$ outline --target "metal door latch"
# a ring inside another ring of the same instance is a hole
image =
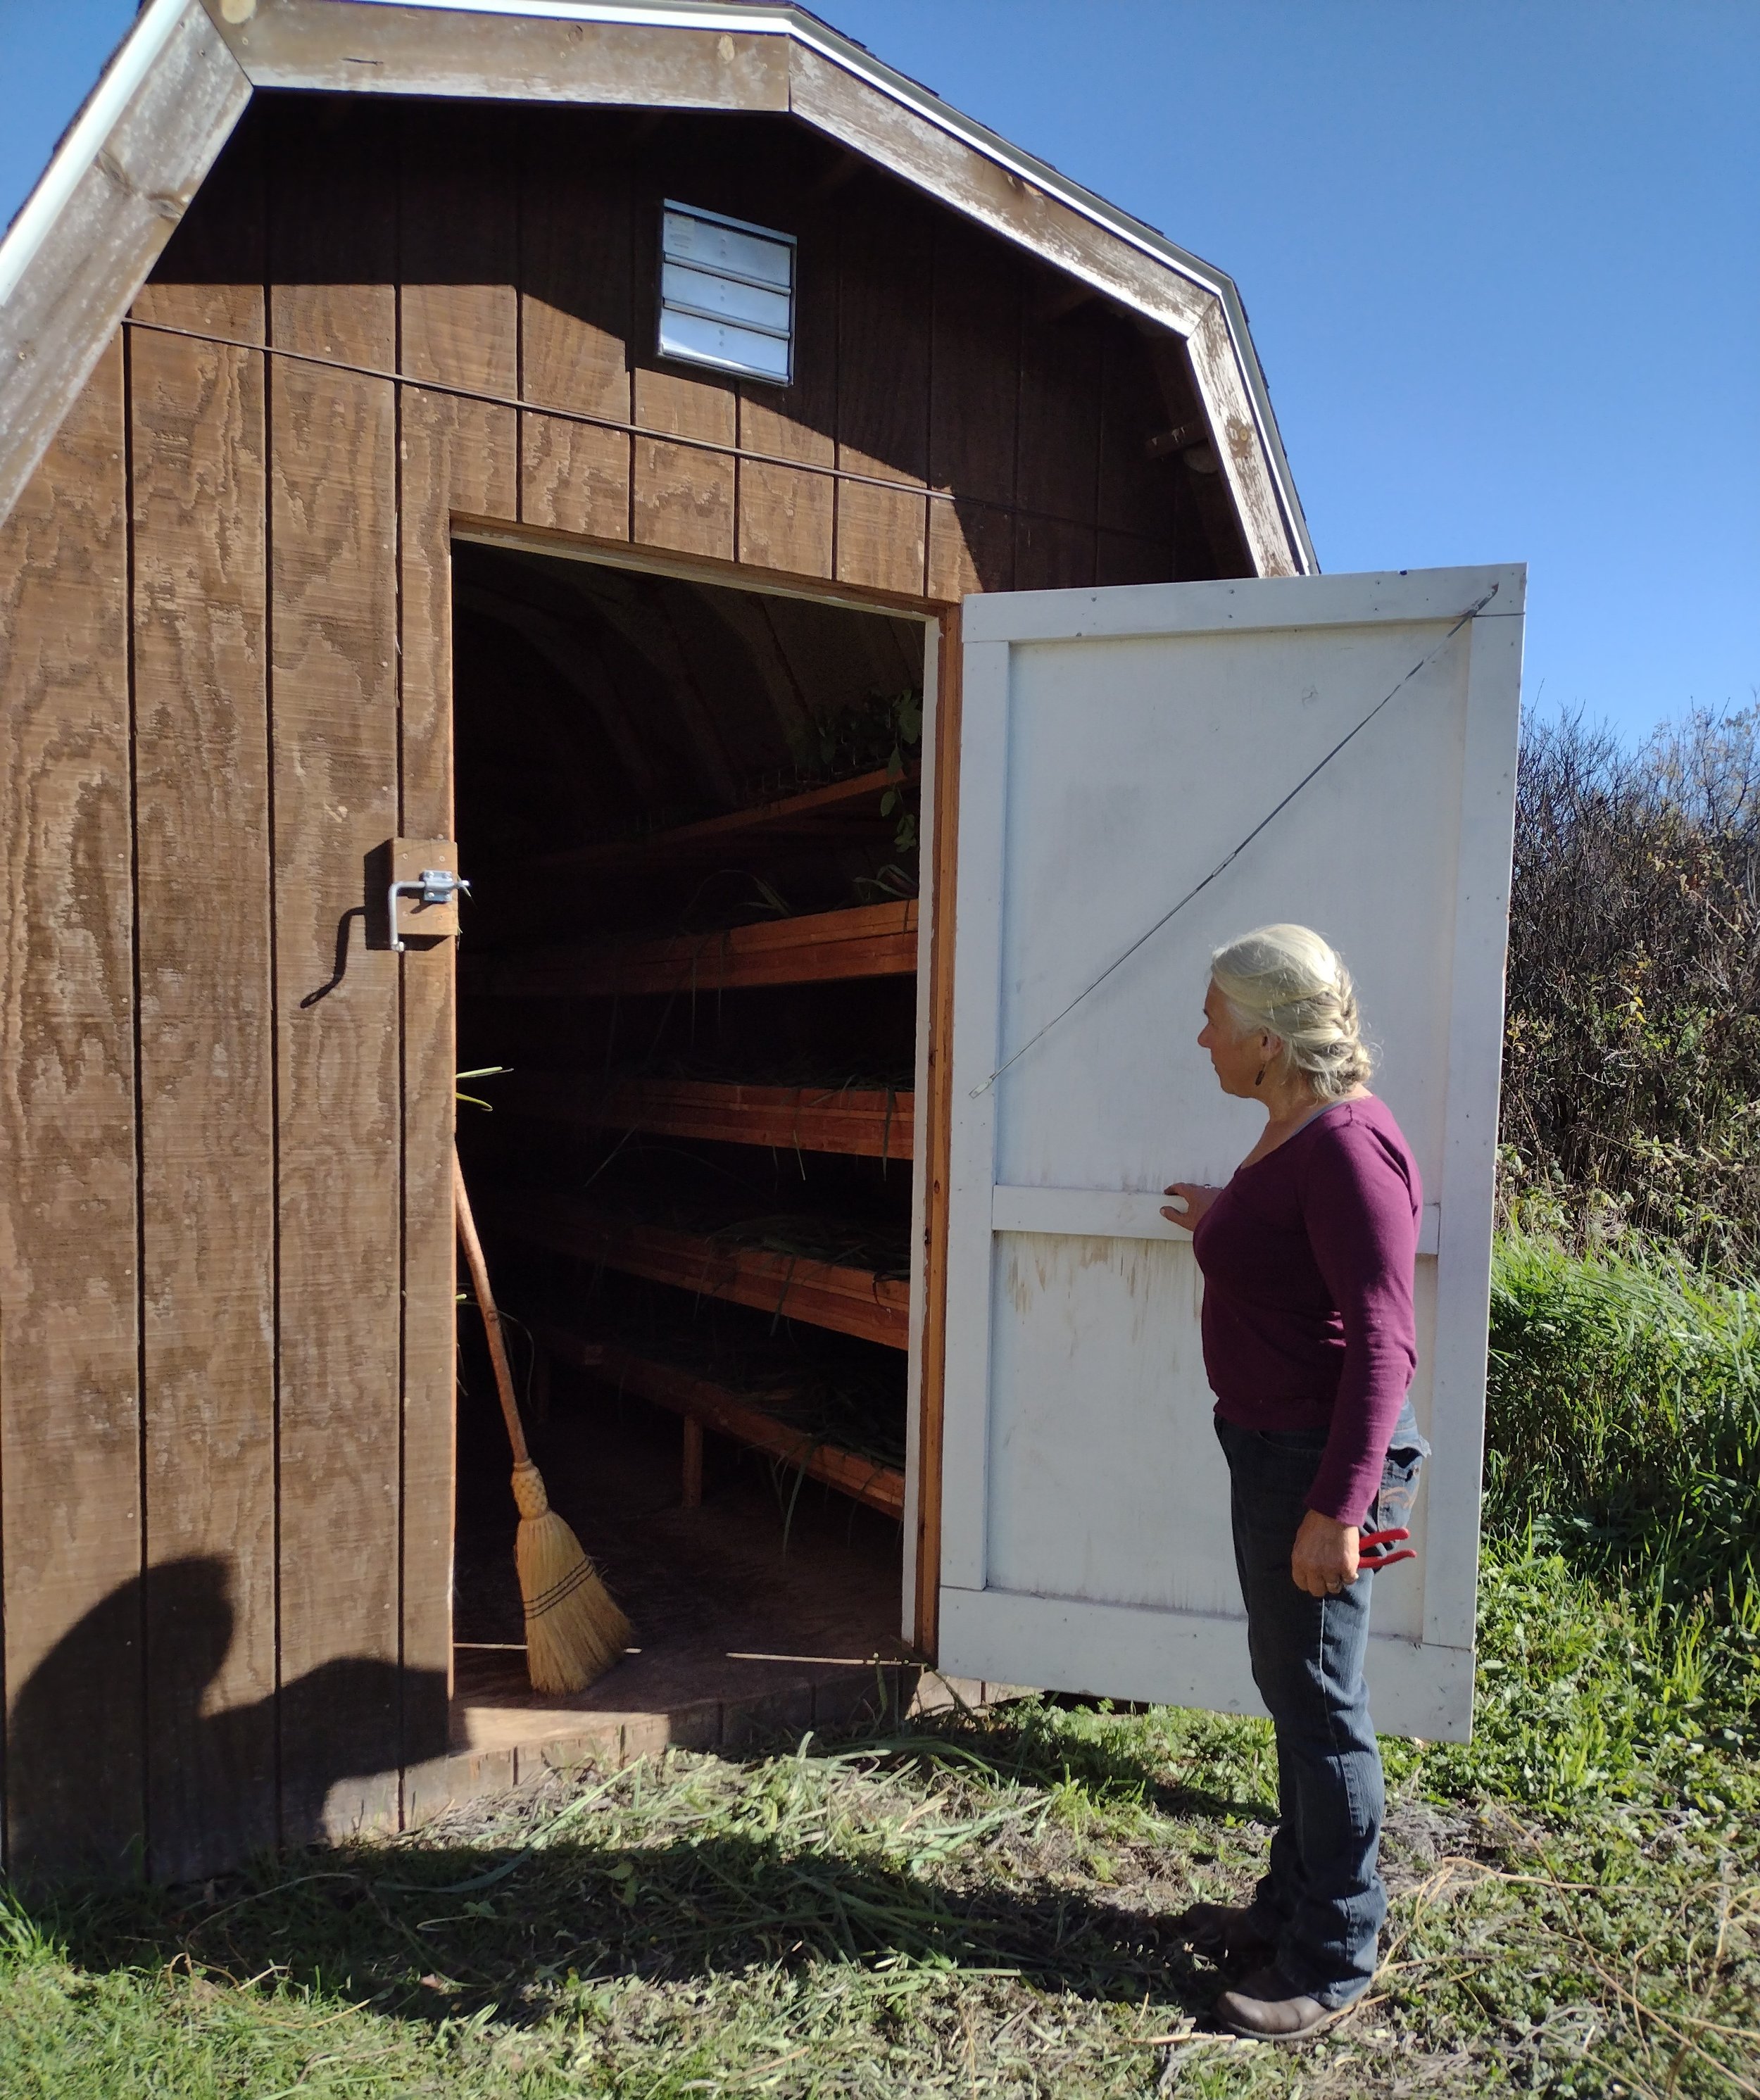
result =
[[[470,894],[470,881],[448,869],[426,868],[415,880],[394,880],[389,886],[387,903],[388,921],[391,932],[391,948],[397,952],[406,951],[407,943],[397,935],[397,900],[399,895],[417,896],[421,907],[441,907],[453,903],[459,896]]]

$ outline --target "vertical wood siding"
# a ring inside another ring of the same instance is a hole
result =
[[[787,390],[748,382],[739,387],[739,442],[743,452],[768,456],[739,462],[738,559],[755,565],[829,580],[835,570],[835,483],[825,470],[836,466],[838,369],[838,286],[840,232],[836,211],[823,201],[798,199],[790,210],[779,200],[764,196],[745,215],[758,223],[786,223],[797,235],[798,283],[793,382]],[[775,464],[778,460],[802,462],[801,468]]]
[[[281,1758],[285,1829],[295,1838],[324,1828],[323,1785],[345,1773],[365,1772],[359,1812],[376,1820],[394,1804],[377,1791],[395,1766],[399,1407],[399,1074],[395,1021],[399,965],[363,896],[368,855],[397,829],[395,389],[389,383],[280,359],[271,364],[274,646],[271,662],[279,1160]],[[318,996],[345,955],[342,982]]]
[[[920,491],[927,487],[934,216],[914,199],[888,197],[886,208],[846,227],[839,283],[837,465],[851,479],[840,479],[837,491],[837,576],[844,581],[911,593],[925,590],[928,504]]]
[[[279,1273],[279,1729],[282,1834],[291,1841],[395,1815],[398,1735],[401,1117],[396,1018],[399,966],[367,902],[365,866],[397,827],[395,386],[368,373],[393,366],[398,342],[396,135],[380,126],[326,125],[324,110],[298,104],[274,112],[269,185],[270,342],[365,368],[357,373],[288,355],[270,359],[271,624],[269,738],[273,765]]]
[[[8,1860],[55,1870],[124,1871],[143,1824],[139,1355],[124,360],[120,342],[105,352],[0,537],[0,1551],[3,1552]]]
[[[130,344],[135,692],[147,1644],[148,1823],[157,1867],[177,1878],[202,1871],[210,1845],[235,1855],[275,1838],[275,1455],[273,1043],[266,690],[265,360],[254,352],[141,332]],[[234,1717],[225,1732],[210,1725],[205,1709]]]
[[[584,151],[570,112],[536,112],[523,135],[519,205],[520,398],[532,403],[624,425],[632,411],[629,330],[633,240],[629,178],[622,161],[603,150]],[[598,537],[628,538],[630,530],[631,439],[624,430],[527,411],[520,415],[520,516],[527,522]]]
[[[283,98],[251,110],[0,536],[0,1570],[5,1586],[3,1834],[15,1868],[203,1874],[265,1842],[413,1818],[444,1782],[453,1486],[451,973],[444,955],[389,952],[368,858],[390,836],[443,836],[452,827],[452,518],[496,518],[920,596],[1169,576],[1239,562],[1228,529],[1144,443],[1180,418],[1180,352],[1156,365],[1134,328],[967,225],[779,120]],[[786,390],[659,364],[652,355],[659,200],[668,195],[800,236],[796,381]],[[678,705],[708,790],[731,788],[714,699],[680,674]]]

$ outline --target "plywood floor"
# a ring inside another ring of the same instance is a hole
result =
[[[634,1755],[669,1741],[712,1748],[792,1728],[843,1725],[898,1692],[901,1590],[902,1539],[898,1525],[810,1482],[799,1490],[787,1529],[766,1462],[711,1437],[707,1441],[704,1505],[693,1511],[680,1507],[681,1427],[673,1418],[584,1383],[558,1400],[536,1452],[553,1502],[572,1524],[633,1624],[634,1648],[622,1662],[584,1694],[562,1701],[532,1693],[525,1679],[521,1608],[512,1562],[514,1521],[504,1486],[465,1449],[477,1477],[468,1482],[458,1546],[452,1754],[538,1757]]]

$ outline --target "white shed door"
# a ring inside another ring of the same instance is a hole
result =
[[[1489,1268],[1524,571],[1506,567],[980,596],[966,602],[958,834],[940,1654],[943,1671],[999,1683],[1256,1712],[1199,1331],[1200,1282],[1187,1235],[1158,1216],[1170,1180],[1225,1181],[1259,1134],[1260,1112],[1223,1096],[1196,1040],[1211,950],[1259,923],[1292,920],[1318,928],[1348,959],[1378,1058],[1374,1081],[1415,1149],[1425,1182],[1416,1408],[1434,1449],[1413,1527],[1419,1555],[1377,1581],[1370,1676],[1378,1725],[1390,1731],[1459,1738],[1470,1725]],[[1007,1062],[1238,847],[1237,858],[1021,1055]]]

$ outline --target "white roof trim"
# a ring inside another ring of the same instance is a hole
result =
[[[6,293],[0,299],[0,520],[11,510],[254,91],[199,0],[152,0],[124,41],[0,247]]]
[[[187,0],[149,0],[111,58],[97,85],[62,138],[48,166],[0,240],[0,306],[9,298],[145,76],[159,57],[184,12]]]
[[[790,7],[715,4],[717,0],[657,0],[651,6],[641,0],[355,0],[359,5],[401,5],[505,16],[608,22],[640,21],[649,25],[758,33],[788,33]]]

